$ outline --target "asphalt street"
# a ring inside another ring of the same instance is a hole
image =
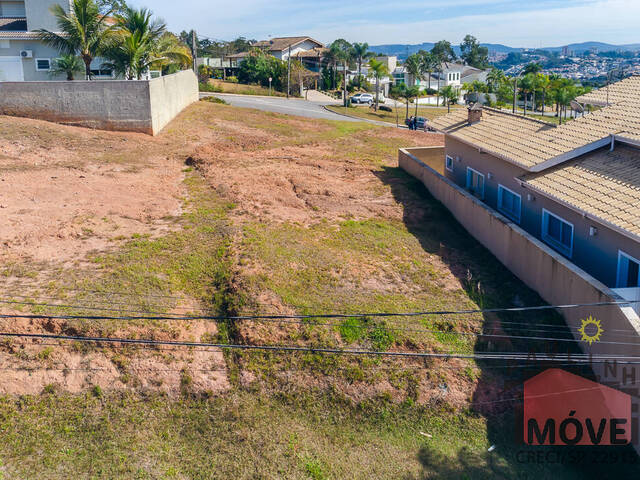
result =
[[[213,94],[215,96],[224,100],[233,106],[251,108],[278,113],[321,119],[349,121],[359,121],[359,120],[342,116],[323,109],[324,103],[307,101],[302,99],[288,99],[280,97],[271,97],[273,98],[254,96],[222,94]],[[200,97],[211,96],[212,94],[208,93],[201,93]]]

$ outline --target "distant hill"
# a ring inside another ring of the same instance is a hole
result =
[[[615,51],[619,50],[628,51],[636,51],[640,50],[640,44],[615,45],[601,42],[590,41],[588,42],[576,43],[567,45],[568,49],[576,53],[583,53],[594,48],[601,52],[606,51]],[[552,47],[544,48],[544,50],[551,51],[561,51],[563,47]]]
[[[402,59],[420,50],[430,50],[434,47],[434,42],[425,42],[421,44],[391,44],[370,46],[371,51],[385,55],[395,55]],[[618,50],[627,51],[640,51],[640,43],[633,44],[617,45],[593,41],[577,43],[567,45],[568,49],[576,53],[583,53],[594,48],[598,49],[598,51],[614,51]],[[512,47],[501,44],[482,43],[481,45],[487,47],[490,52],[503,53],[520,52],[526,50],[526,48]],[[558,52],[562,50],[564,46],[546,47],[540,49],[554,52]],[[454,45],[453,47],[456,54],[460,53],[459,45]]]
[[[430,50],[434,47],[434,42],[425,42],[421,44],[393,44],[370,46],[370,50],[385,55],[395,55],[402,59],[406,58],[407,56],[417,52],[420,50]],[[487,44],[480,44],[487,47],[491,52],[508,53],[518,51],[524,50],[520,48],[515,48],[500,44]],[[453,45],[454,50],[459,56],[460,52],[460,48],[459,45]]]

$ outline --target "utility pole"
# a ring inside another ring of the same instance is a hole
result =
[[[514,77],[514,87],[513,100],[513,104],[512,113],[516,113],[517,92],[518,77],[516,77],[518,76]]]
[[[196,34],[195,30],[192,30],[192,37],[191,41],[192,45],[192,50],[193,70],[197,75],[197,55],[196,38]]]
[[[291,46],[290,44],[288,48],[287,69],[287,94],[286,96],[288,100],[290,93],[290,83],[291,63]]]

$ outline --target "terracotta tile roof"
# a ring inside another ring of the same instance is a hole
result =
[[[640,237],[640,150],[627,146],[617,144],[613,153],[605,149],[600,149],[577,159],[539,174],[526,174],[522,179],[527,185],[551,197],[614,226]]]
[[[314,48],[310,50],[298,52],[297,54],[293,55],[293,57],[302,58],[316,58],[320,56],[321,57],[328,49],[324,47],[320,47],[318,48]]]
[[[608,100],[609,104],[618,104],[623,102],[630,103],[640,103],[640,76],[633,76],[612,84],[608,88]],[[607,86],[581,96],[576,99],[579,103],[601,106],[607,105]]]
[[[0,39],[15,39],[36,40],[39,38],[39,34],[37,32],[23,31],[0,31]]]
[[[437,118],[431,122],[433,126],[444,133],[527,169],[539,171],[556,161],[568,160],[583,152],[578,151],[582,147],[587,148],[591,144],[604,142],[611,134],[619,134],[629,138],[640,134],[640,108],[630,104],[621,104],[607,107],[557,127],[540,121],[491,109],[484,109],[482,120],[472,125],[467,124],[467,109],[457,109],[450,114]]]
[[[322,43],[317,41],[310,37],[306,36],[301,36],[299,37],[276,37],[269,40],[265,40],[256,42],[252,46],[260,48],[266,48],[270,51],[282,51],[286,49],[290,46],[293,47],[307,40],[314,42],[323,48],[324,46]]]
[[[230,59],[238,58],[242,58],[246,57],[249,53],[250,52],[239,52],[239,53],[227,55],[225,55],[225,58]]]
[[[3,32],[27,31],[27,25],[26,18],[22,17],[5,17],[0,19],[0,31]]]

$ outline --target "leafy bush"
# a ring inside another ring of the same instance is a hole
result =
[[[241,64],[238,73],[236,81],[245,84],[258,84],[266,87],[269,86],[269,78],[272,78],[272,87],[277,90],[282,90],[282,79],[286,77],[287,68],[286,63],[278,59],[259,50],[254,50],[249,53]],[[230,77],[226,80],[233,81],[230,79],[236,77]]]
[[[211,92],[222,93],[222,88],[211,83],[207,82],[203,83],[199,83],[199,91],[204,92]]]
[[[230,83],[239,83],[239,79],[235,76],[230,76],[228,77],[227,77],[226,81]]]
[[[424,91],[425,94],[428,95],[435,95],[437,92],[437,90],[433,88],[426,88]]]
[[[228,105],[228,102],[220,98],[212,96],[207,97],[203,98],[202,97],[201,101],[206,101],[212,103],[227,105]]]

